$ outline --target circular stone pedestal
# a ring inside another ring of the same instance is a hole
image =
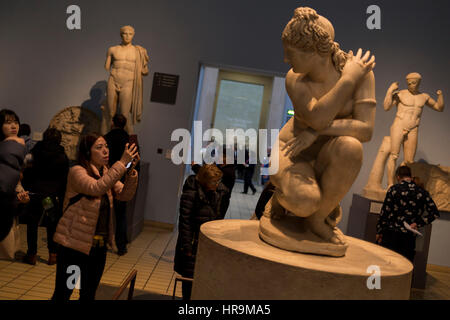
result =
[[[220,220],[206,223],[201,226],[194,276],[192,299],[242,300],[275,299],[287,300],[294,299],[409,299],[413,266],[406,258],[381,246],[350,237],[345,237],[349,245],[345,257],[334,257],[297,253],[276,248],[262,241],[258,235],[259,221],[249,220]],[[377,271],[379,269],[379,280],[375,280]],[[380,289],[372,288],[378,284]]]

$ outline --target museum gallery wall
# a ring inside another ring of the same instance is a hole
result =
[[[343,217],[339,227],[345,233],[353,193],[360,193],[366,184],[375,158],[383,138],[388,135],[395,116],[395,109],[385,113],[382,106],[386,91],[392,82],[399,81],[401,90],[406,88],[405,75],[417,71],[422,77],[420,89],[436,99],[436,90],[441,89],[445,98],[450,92],[448,76],[450,62],[447,57],[450,47],[448,39],[450,5],[449,1],[377,1],[373,3],[362,1],[280,1],[276,4],[272,1],[191,1],[187,7],[185,0],[157,1],[76,1],[81,10],[81,30],[69,30],[66,25],[68,4],[60,1],[0,1],[0,39],[3,45],[0,54],[0,106],[14,109],[25,123],[31,124],[33,131],[43,132],[53,117],[67,106],[95,106],[96,92],[109,77],[104,68],[107,48],[120,42],[119,32],[120,26],[131,25],[137,30],[132,42],[147,49],[149,57],[149,76],[144,79],[143,106],[142,121],[134,127],[141,145],[142,160],[150,163],[149,184],[145,215],[146,219],[175,225],[178,214],[178,198],[184,175],[184,166],[176,166],[163,155],[175,144],[169,140],[172,131],[178,128],[190,129],[193,118],[200,62],[261,70],[276,74],[287,73],[289,66],[283,62],[281,33],[296,7],[305,5],[312,7],[331,20],[336,31],[336,39],[344,51],[356,50],[360,47],[373,53],[377,63],[375,68],[377,111],[373,138],[364,145],[364,158],[361,170],[352,187],[342,201]],[[425,107],[420,126],[418,147],[415,160],[423,160],[431,164],[450,165],[449,130],[450,111],[448,107],[441,113]],[[153,76],[155,72],[179,75],[179,85],[175,105],[150,102]],[[370,30],[366,25],[369,15],[366,11],[370,4],[377,4],[381,10],[381,29]],[[428,263],[450,266],[450,257],[446,257],[442,248],[433,248],[433,239]],[[434,224],[433,236],[448,241],[449,221],[440,220]],[[165,150],[162,154],[157,153],[158,148]],[[403,160],[402,152],[397,164]]]

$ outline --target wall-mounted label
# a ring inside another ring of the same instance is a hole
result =
[[[370,213],[379,214],[381,213],[382,203],[376,202],[371,202],[370,207]]]
[[[155,72],[153,81],[151,97],[151,102],[158,102],[170,104],[175,104],[179,79],[179,75],[174,75],[159,73]]]
[[[34,133],[33,131],[32,140],[37,141],[41,141],[43,138],[43,134],[44,133],[40,132],[35,131]]]

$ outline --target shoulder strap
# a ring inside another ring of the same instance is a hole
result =
[[[73,197],[69,199],[69,202],[67,206],[64,210],[63,212],[65,212],[69,207],[77,202],[82,199],[85,195],[80,193]]]

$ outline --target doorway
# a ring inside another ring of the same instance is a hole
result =
[[[285,99],[286,95],[284,74],[261,71],[235,67],[206,65],[202,64],[199,69],[199,78],[191,131],[192,133],[194,128],[194,121],[202,121],[202,133],[211,128],[219,129],[223,134],[226,138],[226,129],[256,129],[280,129],[283,123],[285,108]],[[257,163],[253,177],[253,183],[257,189],[256,196],[239,194],[243,191],[242,174],[236,173],[237,180],[232,194],[229,212],[235,214],[228,217],[238,218],[237,213],[243,218],[254,211],[245,212],[254,209],[254,203],[262,190],[259,164]],[[186,165],[185,178],[190,174],[194,173],[190,165]],[[210,141],[203,141],[204,149]]]

